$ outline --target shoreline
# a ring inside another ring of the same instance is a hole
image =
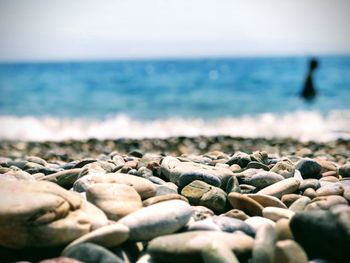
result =
[[[11,158],[22,158],[29,155],[38,156],[45,159],[59,159],[63,161],[68,161],[85,158],[95,158],[102,154],[108,154],[112,152],[117,152],[121,154],[126,154],[135,150],[145,153],[152,153],[175,156],[186,155],[198,155],[213,151],[221,151],[227,153],[233,153],[239,151],[250,153],[260,150],[265,151],[270,154],[285,155],[291,155],[295,154],[305,156],[314,156],[328,154],[349,155],[350,149],[350,139],[339,139],[326,142],[308,141],[302,141],[292,138],[252,138],[225,136],[199,136],[193,137],[178,136],[166,138],[149,138],[139,139],[121,138],[113,140],[109,139],[66,140],[58,141],[40,141],[0,140],[0,156]]]

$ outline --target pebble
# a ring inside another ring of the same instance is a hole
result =
[[[305,208],[304,210],[306,211],[319,210],[319,209],[326,210],[332,207],[333,206],[343,204],[348,204],[346,199],[344,197],[337,195],[330,195],[326,196],[322,196],[314,198]]]
[[[245,220],[245,224],[246,223],[251,226],[251,227],[257,231],[262,225],[266,225],[266,224],[270,225],[274,227],[275,226],[275,222],[267,218],[258,216],[254,216]]]
[[[253,199],[245,195],[240,194],[231,192],[228,196],[228,199],[231,205],[234,209],[238,209],[244,211],[247,215],[252,216],[261,216],[262,214],[263,206],[261,205]]]
[[[210,217],[214,216],[214,212],[208,208],[204,206],[192,206],[193,211],[192,216],[192,218],[196,221],[203,220]]]
[[[260,171],[251,176],[244,178],[241,180],[243,184],[247,184],[252,185],[257,188],[261,189],[278,182],[283,180],[285,178],[284,177],[276,173],[264,171]]]
[[[138,210],[122,218],[118,222],[127,226],[130,230],[130,240],[139,241],[147,241],[159,236],[173,233],[182,227],[185,226],[191,217],[192,213],[192,208],[188,203],[181,200],[171,200],[155,204]]]
[[[292,211],[288,209],[281,208],[275,207],[265,207],[262,212],[264,217],[269,219],[275,222],[283,218],[290,219],[295,213]]]
[[[152,197],[147,199],[142,202],[143,206],[149,206],[160,202],[172,200],[181,200],[187,202],[189,201],[183,196],[178,194],[173,193],[175,194],[169,194],[157,196]]]
[[[278,241],[276,244],[275,263],[286,263],[284,262],[293,263],[308,263],[308,258],[305,252],[301,246],[299,244],[292,240],[284,240],[282,241]]]
[[[287,206],[277,198],[273,196],[261,194],[248,194],[246,195],[256,201],[264,207],[272,206],[273,207],[287,208]]]
[[[275,227],[276,232],[277,236],[277,240],[286,240],[288,239],[293,240],[294,238],[291,231],[290,226],[290,219],[282,218],[276,222]]]
[[[289,178],[294,176],[295,170],[295,168],[293,164],[290,160],[282,160],[278,162],[272,167],[271,172],[273,172],[279,174],[285,178]]]
[[[106,214],[109,219],[116,221],[125,216],[137,210],[142,208],[142,203],[141,198],[134,188],[128,185],[109,183],[97,183],[89,187],[86,192],[86,196],[87,200],[98,207]]]
[[[342,176],[343,177],[350,177],[350,163],[347,163],[345,164],[340,167],[339,166],[338,173],[338,174]]]
[[[201,252],[202,259],[204,263],[239,263],[239,261],[235,255],[228,246],[226,246],[223,242],[217,241],[213,241],[215,242],[212,242],[204,249]]]
[[[240,166],[241,168],[245,168],[249,163],[250,162],[252,161],[250,156],[247,154],[243,152],[236,152],[227,162],[227,164],[231,166],[231,165],[236,164]]]
[[[254,245],[252,253],[252,263],[269,262],[274,262],[275,252],[276,232],[274,227],[268,224],[265,224],[260,227],[257,232],[255,238]]]
[[[294,194],[286,194],[282,196],[281,200],[286,206],[287,207],[288,207],[297,200],[302,197],[302,195]]]
[[[244,221],[245,220],[249,218],[249,216],[241,210],[237,209],[232,209],[230,210],[224,214],[222,214],[222,215],[233,218],[239,219]]]
[[[303,196],[298,199],[289,206],[289,210],[295,212],[299,212],[303,211],[308,204],[311,203],[311,199],[309,197],[305,196]],[[314,191],[313,188],[312,190]]]
[[[201,252],[209,247],[214,242],[221,242],[226,245],[229,249],[233,251],[239,260],[242,258],[247,258],[252,249],[254,244],[254,240],[253,238],[242,233],[229,233],[213,231],[192,231],[188,232],[158,237],[149,242],[149,245],[147,250],[152,257],[158,262],[158,260],[162,262],[182,262],[184,263],[201,262]]]
[[[284,195],[286,194],[293,193],[299,188],[300,182],[300,181],[294,178],[287,178],[287,179],[280,181],[265,188],[259,191],[258,194],[262,194],[274,196],[278,198],[280,198]]]
[[[307,188],[311,188],[315,190],[318,190],[316,189],[320,188],[320,184],[319,180],[315,179],[306,179],[302,181],[299,186],[299,190],[303,191],[307,189]]]
[[[316,192],[317,196],[321,196],[336,195],[343,195],[344,191],[344,187],[339,183],[331,183],[333,184],[325,185],[316,190]]]
[[[90,243],[83,243],[71,247],[61,255],[67,257],[71,258],[87,263],[123,263],[124,261],[113,253],[107,249],[103,247],[96,244]]]
[[[321,178],[321,172],[322,168],[320,164],[317,162],[313,160],[308,158],[304,158],[299,161],[296,166],[296,169],[300,171],[301,174],[304,179],[313,178],[317,179]]]

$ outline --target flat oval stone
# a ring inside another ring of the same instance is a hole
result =
[[[123,217],[137,210],[142,208],[142,203],[141,198],[134,188],[130,186],[121,184],[109,183],[97,183],[89,187],[86,192],[86,196],[87,200],[98,207],[103,211],[104,211],[108,218],[112,220],[118,220]]]
[[[339,183],[334,183],[326,185],[325,185],[316,190],[317,195],[319,196],[336,195],[343,195],[344,191],[344,187]]]
[[[243,220],[243,221],[249,218],[250,217],[241,210],[237,209],[232,209],[230,210],[224,214],[221,215],[225,216],[238,219]]]
[[[251,216],[261,216],[263,207],[259,203],[255,201],[251,198],[247,196],[237,193],[233,193],[233,192],[228,195],[228,199],[233,208],[242,210],[243,211],[247,214]]]
[[[246,168],[248,169],[251,168],[258,169],[262,169],[266,171],[269,171],[270,170],[268,166],[262,163],[256,161],[252,161],[250,162],[249,162]]]
[[[248,194],[246,195],[256,201],[264,207],[270,206],[283,208],[287,208],[287,206],[277,198],[273,196],[261,194]]]
[[[254,239],[242,233],[230,233],[211,231],[192,231],[183,233],[164,236],[155,238],[150,242],[147,250],[156,261],[158,260],[162,262],[181,262],[185,263],[202,262],[201,252],[207,248],[214,241],[221,242],[234,252],[238,258],[245,258],[249,255],[254,243]]]
[[[0,245],[11,248],[40,247],[48,247],[64,245],[97,228],[108,224],[108,220],[102,211],[90,203],[85,201],[75,194],[51,182],[37,181],[2,181],[0,185]]]
[[[316,191],[312,188],[308,188],[304,191],[303,195],[310,198],[311,199],[315,198],[316,196],[317,198],[317,194]]]
[[[93,175],[88,175],[81,178],[76,181],[73,186],[74,190],[80,192],[84,191],[93,184],[100,183],[109,183],[122,184],[130,186],[134,188],[138,193],[141,197],[142,200],[146,199],[150,197],[155,196],[156,192],[156,188],[153,183],[146,179],[128,174],[116,173],[109,173],[111,174]],[[83,181],[80,184],[79,181]]]
[[[313,160],[308,158],[304,158],[297,163],[296,168],[296,169],[300,171],[301,174],[304,179],[313,178],[317,179],[321,178],[321,172],[322,168],[320,164],[317,162]]]
[[[54,182],[55,183],[67,189],[71,188],[76,180],[77,180],[79,176],[83,169],[81,168],[77,168],[75,169],[71,169],[57,172],[44,177],[41,180]]]
[[[124,261],[110,251],[103,247],[96,244],[90,243],[83,243],[73,246],[66,250],[62,256],[67,256],[65,257],[73,258],[86,263],[123,263]]]
[[[97,244],[104,247],[113,247],[117,246],[121,244],[128,239],[129,235],[129,229],[124,225],[116,223],[116,224],[107,225],[97,229],[84,235],[70,243],[63,251],[62,254],[65,254],[65,251],[67,251],[72,247],[79,244],[84,243],[92,243]]]
[[[0,174],[0,180],[13,180],[11,181],[24,180],[35,181],[35,180],[34,176],[24,171],[20,170],[11,170],[3,174]]]
[[[264,194],[274,196],[278,198],[280,198],[285,194],[287,194],[295,192],[299,187],[300,183],[300,181],[294,178],[288,178],[283,180],[269,186],[259,191],[258,194]]]
[[[319,209],[326,210],[332,207],[332,206],[344,204],[348,204],[346,199],[344,197],[336,195],[330,195],[326,196],[322,196],[314,198],[311,203],[310,203],[305,207],[304,211],[321,210]]]
[[[118,222],[127,226],[130,230],[130,240],[137,241],[148,241],[155,237],[172,233],[178,230],[188,222],[192,214],[192,208],[188,203],[180,200],[169,200],[171,201],[166,201],[149,206],[136,211],[126,216],[120,220]]]
[[[160,202],[172,200],[181,200],[187,202],[189,201],[183,196],[178,194],[166,194],[168,195],[155,196],[147,199],[143,201],[143,206],[149,206]]]
[[[311,202],[311,199],[309,197],[305,196],[302,197],[298,199],[290,205],[289,210],[293,211],[294,212],[300,212],[304,210],[307,205]]]
[[[264,217],[276,222],[277,221],[280,219],[284,218],[289,219],[295,214],[294,212],[288,209],[273,207],[265,207],[262,212]]]

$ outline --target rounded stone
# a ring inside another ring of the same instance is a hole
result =
[[[319,196],[337,195],[343,195],[344,191],[344,187],[339,183],[330,183],[332,184],[325,185],[316,190],[316,194]]]
[[[178,194],[173,193],[175,194],[169,194],[157,196],[152,197],[147,199],[143,201],[143,206],[148,206],[165,201],[174,200],[181,200],[187,202],[189,201],[183,196]]]
[[[77,195],[51,182],[37,181],[2,181],[0,185],[0,245],[11,248],[42,247],[50,247],[64,245],[91,231],[107,224],[108,220],[104,213],[98,208],[82,199]]]
[[[285,218],[280,218],[276,223],[275,227],[277,235],[277,240],[282,240],[291,239],[292,241],[293,237],[289,224],[290,222],[290,220]]]
[[[264,217],[276,222],[277,221],[280,219],[284,218],[289,219],[295,214],[294,212],[288,209],[273,207],[265,207],[262,212]]]
[[[281,200],[286,206],[287,207],[288,207],[297,200],[302,197],[302,195],[294,194],[287,194],[282,196]]]
[[[249,218],[250,217],[241,210],[237,209],[232,209],[230,210],[224,214],[221,215],[225,216],[238,219],[243,220],[243,221]]]
[[[292,162],[288,160],[283,160],[278,162],[272,167],[271,172],[273,172],[279,174],[285,178],[289,178],[294,176],[295,170],[294,166]]]
[[[238,209],[243,211],[247,214],[251,216],[261,216],[263,207],[257,202],[251,198],[247,196],[237,193],[233,193],[233,192],[228,195],[228,199],[231,205],[234,209]]]
[[[268,224],[265,224],[260,227],[257,232],[256,235],[254,243],[254,247],[252,253],[252,263],[269,262],[274,262],[275,250],[276,232],[274,227]]]
[[[319,180],[310,178],[311,179],[306,179],[301,182],[299,188],[299,190],[303,191],[307,189],[307,188],[311,188],[315,190],[318,190],[316,189],[320,188],[320,184]]]
[[[311,199],[315,198],[316,196],[317,198],[317,194],[316,191],[312,188],[308,188],[304,191],[303,195],[310,198]]]
[[[84,235],[70,243],[63,251],[63,255],[67,251],[72,247],[79,244],[84,243],[92,243],[97,244],[104,247],[113,247],[117,246],[121,244],[128,239],[129,235],[129,229],[124,225],[116,223],[116,224],[107,225],[97,229],[85,235]]]
[[[139,195],[133,187],[127,185],[110,183],[98,183],[94,184],[87,189],[86,194],[87,200],[95,205],[105,212],[108,218],[114,220],[118,220],[123,217],[137,210],[142,208],[142,203],[141,199]]]
[[[273,196],[261,194],[248,194],[246,195],[256,201],[264,207],[272,206],[274,207],[287,208],[287,206],[277,198]]]
[[[125,262],[110,251],[103,247],[92,243],[83,243],[72,247],[65,251],[62,255],[63,256],[76,259],[83,262],[88,263],[121,263]]]
[[[157,237],[150,242],[147,250],[156,261],[165,262],[181,262],[185,263],[202,262],[201,252],[206,249],[214,242],[221,242],[234,252],[238,259],[243,258],[247,259],[250,253],[254,243],[254,239],[253,238],[242,233],[229,233],[213,231],[193,231],[159,237]]]
[[[127,226],[130,230],[130,240],[137,241],[147,241],[152,239],[155,237],[172,233],[178,230],[185,225],[190,220],[192,213],[192,208],[188,203],[181,200],[171,200],[155,204],[138,210],[124,217],[120,220],[118,222]]]
[[[346,199],[344,197],[336,195],[330,195],[328,196],[322,196],[314,198],[305,208],[304,211],[309,211],[322,209],[320,210],[326,210],[332,207],[333,206],[343,204],[348,204]]]
[[[214,214],[214,212],[208,208],[204,206],[192,206],[193,211],[192,218],[196,221],[203,220],[207,218],[212,217]]]
[[[280,198],[285,194],[293,193],[294,192],[298,189],[300,182],[300,181],[294,178],[288,178],[283,180],[269,186],[259,191],[258,194],[262,194],[274,196],[278,198]]]
[[[284,177],[274,172],[260,171],[253,175],[242,179],[242,183],[252,185],[259,189],[264,188],[268,186],[283,180],[285,178]]]
[[[338,173],[338,174],[342,176],[343,177],[350,177],[350,163],[347,163],[345,164],[340,167],[339,166]]]
[[[258,216],[254,216],[245,220],[245,222],[249,225],[254,229],[257,231],[261,226],[266,224],[270,225],[274,227],[275,226],[275,222],[267,218],[262,217]]]
[[[311,199],[309,197],[305,196],[302,197],[298,199],[290,205],[289,210],[293,211],[294,212],[300,212],[304,210],[307,205],[311,202]]]
[[[300,171],[301,174],[304,179],[313,178],[317,179],[321,178],[321,172],[322,168],[320,164],[317,162],[313,160],[308,158],[304,158],[297,163],[296,168],[296,169]]]

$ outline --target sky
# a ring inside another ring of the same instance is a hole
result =
[[[0,61],[75,60],[186,57],[246,56],[337,54],[350,54],[350,1],[346,0],[181,0],[100,0],[96,1],[80,0],[0,0]]]

